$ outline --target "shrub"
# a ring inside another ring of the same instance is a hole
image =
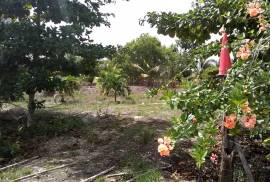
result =
[[[97,81],[99,86],[101,89],[103,94],[108,96],[113,95],[114,97],[115,102],[117,102],[117,96],[126,96],[130,94],[130,90],[127,84],[127,81],[121,70],[114,66],[108,66],[105,70],[101,71],[100,76]]]

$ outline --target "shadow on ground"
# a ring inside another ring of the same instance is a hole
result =
[[[6,139],[10,141],[15,140],[20,145],[17,152],[21,156],[15,160],[20,160],[37,156],[41,158],[31,161],[17,169],[28,168],[31,173],[47,170],[59,166],[73,164],[64,168],[49,172],[34,178],[29,179],[24,181],[79,181],[87,178],[113,166],[117,167],[110,173],[116,173],[123,172],[128,174],[108,179],[103,178],[97,180],[120,181],[126,181],[133,178],[136,181],[166,181],[191,180],[195,178],[196,174],[194,162],[184,150],[180,150],[179,154],[170,158],[164,159],[160,158],[157,152],[157,138],[164,134],[169,125],[168,121],[150,118],[129,118],[125,116],[113,115],[94,115],[86,112],[78,113],[65,113],[43,110],[36,113],[34,117],[34,124],[29,128],[23,128],[18,133],[15,126],[9,131],[5,130],[4,135],[9,135]],[[1,181],[8,181],[17,177],[11,174],[7,175],[3,172],[0,176]],[[189,148],[190,144],[182,146]],[[14,160],[9,163],[14,163]]]

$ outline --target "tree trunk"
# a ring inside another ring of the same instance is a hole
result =
[[[35,110],[35,92],[31,92],[29,93],[28,94],[29,99],[28,102],[28,111],[27,122],[27,126],[28,128],[31,124],[32,120],[32,116]]]
[[[233,138],[228,135],[228,131],[223,125],[222,132],[222,140],[221,159],[221,164],[220,169],[219,182],[229,182],[233,181],[233,160],[234,156],[233,143]]]

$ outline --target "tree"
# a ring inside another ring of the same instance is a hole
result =
[[[121,69],[117,68],[116,66],[108,65],[105,69],[100,72],[100,76],[97,81],[102,90],[102,92],[103,94],[108,96],[112,94],[114,97],[115,102],[117,102],[117,96],[126,96],[130,93],[130,89],[129,89],[126,78],[123,73]]]
[[[69,59],[68,54],[82,57],[81,64],[88,68],[88,75],[95,65],[95,60],[103,57],[110,52],[112,47],[105,48],[101,45],[93,44],[90,38],[91,32],[93,28],[102,24],[109,26],[107,18],[110,14],[101,13],[98,9],[108,1],[98,1],[86,0],[82,1],[74,0],[11,0],[2,0],[0,3],[0,44],[1,58],[0,56],[1,70],[0,79],[1,89],[5,89],[4,93],[11,93],[11,95],[6,95],[4,99],[9,99],[17,91],[24,92],[29,96],[28,107],[30,115],[35,111],[37,102],[35,99],[36,92],[47,91],[52,91],[60,89],[62,80],[61,76],[76,74],[73,69],[76,64],[72,59]]]
[[[202,63],[209,57],[213,55],[218,55],[220,50],[220,45],[218,41],[211,41],[207,44],[205,40],[210,40],[212,34],[218,33],[219,30],[224,24],[226,28],[226,32],[230,35],[229,41],[233,42],[238,39],[241,34],[241,39],[252,39],[256,38],[256,31],[253,31],[257,28],[258,24],[256,19],[247,20],[246,15],[247,17],[246,8],[247,4],[251,0],[243,0],[239,1],[233,0],[228,1],[224,0],[194,0],[193,7],[189,12],[181,14],[176,13],[154,12],[148,12],[146,18],[141,21],[141,23],[148,22],[153,27],[157,28],[157,32],[164,35],[167,35],[178,38],[177,44],[184,50],[189,50],[190,57],[196,62]],[[269,2],[266,0],[262,0],[262,2]],[[266,20],[270,18],[266,16]],[[270,54],[269,50],[267,54]]]
[[[177,36],[181,41],[194,42],[196,46],[192,51],[195,59],[206,55],[211,56],[213,53],[218,54],[219,48],[215,46],[218,42],[214,42],[206,45],[205,41],[210,38],[210,33],[217,33],[220,28],[224,25],[228,34],[230,35],[230,47],[235,56],[236,60],[226,79],[207,79],[183,93],[171,94],[168,97],[168,101],[172,107],[180,109],[183,113],[180,117],[173,118],[173,126],[170,131],[171,136],[176,140],[193,137],[196,141],[190,155],[196,160],[197,167],[202,168],[206,158],[211,152],[216,142],[215,137],[218,131],[217,129],[220,124],[219,120],[224,120],[221,125],[224,129],[224,140],[223,148],[221,152],[222,157],[220,175],[220,181],[233,181],[233,152],[235,148],[239,153],[239,138],[247,133],[251,136],[259,136],[263,138],[264,134],[269,130],[269,119],[270,105],[268,92],[270,88],[269,61],[270,56],[269,37],[270,7],[268,1],[263,1],[253,2],[246,0],[236,1],[218,0],[205,0],[201,1],[197,1],[192,10],[187,13],[181,15],[170,13],[157,13],[153,12],[149,13],[146,19],[152,26],[156,26],[160,33],[173,36]],[[252,175],[247,171],[248,166],[244,166],[251,181]]]
[[[142,34],[140,37],[128,43],[122,48],[118,52],[113,59],[114,64],[116,64],[121,67],[128,77],[131,84],[139,84],[142,79],[146,79],[149,85],[153,85],[153,82],[163,82],[167,81],[175,76],[179,70],[175,69],[183,66],[185,61],[179,54],[177,50],[172,47],[167,48],[167,47],[161,45],[161,42],[157,38],[153,37],[148,34]]]

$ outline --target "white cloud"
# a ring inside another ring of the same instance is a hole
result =
[[[105,45],[123,45],[128,42],[136,38],[143,33],[148,33],[151,35],[158,37],[162,44],[169,45],[174,43],[174,39],[167,36],[158,35],[156,28],[151,28],[147,23],[143,26],[139,26],[139,19],[143,18],[149,11],[154,11],[173,12],[182,13],[186,12],[191,8],[191,4],[192,0],[131,0],[128,2],[119,0],[116,4],[112,4],[106,5],[102,8],[102,12],[107,12],[114,13],[116,17],[112,17],[108,20],[111,22],[111,28],[105,27],[104,26],[97,28],[95,28],[92,37],[96,43],[101,43]]]

